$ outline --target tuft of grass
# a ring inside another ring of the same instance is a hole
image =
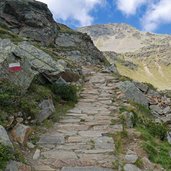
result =
[[[0,38],[5,39],[9,38],[11,41],[16,42],[21,42],[22,40],[22,38],[15,34],[11,32],[6,29],[4,28],[6,27],[2,28],[2,26],[0,26]]]
[[[134,164],[139,168],[143,168],[143,160],[142,162],[141,158],[138,158]]]
[[[66,84],[53,84],[52,89],[55,95],[59,96],[62,100],[74,102],[77,102],[78,99],[77,94],[77,88],[75,86]]]
[[[113,133],[113,137],[115,144],[115,153],[118,157],[119,155],[119,154],[123,153],[124,149],[124,141],[122,140],[126,140],[124,139],[128,138],[128,134],[126,130],[123,131],[119,132],[118,132],[114,134]]]
[[[5,170],[5,168],[7,164],[10,160],[14,160],[24,163],[26,163],[26,161],[24,157],[24,156],[19,148],[20,147],[15,146],[15,147],[13,150],[12,147],[7,146],[3,145],[0,143],[0,170],[3,170],[1,171]]]
[[[68,110],[72,109],[75,105],[75,103],[73,102],[65,102],[64,104],[56,103],[55,108],[56,109],[54,113],[51,117],[50,120],[51,118],[53,122],[57,122],[62,118],[64,117]]]
[[[166,141],[162,141],[154,137],[150,134],[146,128],[139,128],[139,130],[142,134],[143,139],[143,143],[142,145],[143,149],[147,152],[149,159],[153,162],[161,165],[167,170],[171,170],[171,163],[170,156],[169,152],[171,151],[171,145]]]

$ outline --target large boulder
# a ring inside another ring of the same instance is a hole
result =
[[[123,81],[125,82],[121,82],[119,85],[120,90],[121,89],[128,99],[134,101],[134,102],[142,105],[148,108],[148,100],[144,94],[137,88],[133,82],[129,81]]]
[[[58,77],[59,78],[58,74],[65,71],[65,66],[64,66],[59,62],[55,60],[49,55],[43,51],[39,49],[27,42],[21,42],[16,45],[13,43],[8,39],[0,39],[0,79],[6,79],[13,83],[22,87],[22,89],[27,89],[30,85],[35,76],[39,74],[40,74],[47,78],[50,82],[52,77],[53,77],[53,81],[55,77],[57,81]],[[9,64],[12,63],[17,63],[19,62],[20,63],[22,70],[19,72],[10,72],[9,69]]]
[[[4,25],[14,32],[25,37],[28,37],[34,40],[39,41],[47,45],[48,45],[54,42],[56,35],[58,32],[59,28],[53,19],[52,15],[46,4],[33,0],[3,0],[2,2],[1,0],[0,11],[0,23]]]
[[[21,144],[26,144],[30,134],[32,133],[32,131],[31,127],[21,124],[17,124],[13,129],[11,133],[12,136],[14,141],[15,141]]]
[[[54,111],[55,113],[55,109],[52,99],[46,99],[48,100],[43,100],[39,105],[39,106],[41,109],[41,110],[37,117],[38,122],[40,123],[47,119],[47,118],[53,114]]]

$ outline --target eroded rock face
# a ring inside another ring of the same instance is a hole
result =
[[[86,34],[80,33],[71,29],[64,25],[56,23],[53,18],[52,14],[48,8],[46,4],[33,0],[3,0],[0,5],[0,27],[2,27],[13,32],[13,33],[17,34],[21,37],[27,38],[35,42],[41,42],[43,46],[50,47],[55,49],[55,53],[60,56],[63,56],[75,62],[83,62],[98,63],[104,59],[103,55],[94,45],[90,37]]]
[[[50,82],[53,75],[53,79],[54,79],[56,75],[56,81],[59,77],[58,74],[65,71],[65,66],[61,65],[58,61],[53,60],[51,56],[27,42],[21,42],[16,45],[13,43],[8,39],[0,39],[0,79],[6,79],[13,83],[20,86],[24,89],[27,89],[36,75],[40,74],[47,78]],[[9,69],[9,64],[12,63],[17,63],[19,62],[20,63],[22,70],[19,72],[10,72]]]
[[[47,5],[43,3],[37,1],[31,0],[3,0],[3,2],[1,2],[0,11],[0,19],[1,23],[5,25],[9,28],[14,32],[25,37],[28,37],[34,40],[39,41],[47,45],[53,43],[59,28],[54,21],[51,13],[47,7]]]
[[[59,33],[57,37],[56,36],[55,47],[56,45],[58,49],[59,47],[59,53],[67,58],[76,62],[85,61],[89,62],[90,63],[96,63],[99,61],[103,61],[104,59],[103,53],[98,50],[94,45],[90,37],[86,34],[81,33],[77,32],[69,33],[61,32],[63,33]],[[68,50],[69,49],[71,50]]]

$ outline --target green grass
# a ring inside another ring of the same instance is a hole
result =
[[[0,144],[0,171],[2,170],[3,171],[4,171],[7,164],[10,160],[13,160],[18,161],[24,163],[26,163],[26,161],[21,151],[18,146],[15,145],[15,147],[13,150],[11,147],[2,145],[3,144]]]
[[[14,150],[10,147],[6,146],[5,146],[1,144],[0,145],[0,170],[5,170],[6,164],[7,166],[8,161],[16,159],[15,158]]]
[[[15,34],[11,32],[6,29],[5,29],[0,26],[0,38],[5,39],[9,38],[12,42],[21,42],[22,40],[22,38]]]
[[[59,96],[62,100],[74,102],[74,103],[77,102],[77,97],[78,99],[77,94],[77,88],[75,86],[66,84],[54,84],[52,87],[52,89],[55,95]]]
[[[166,136],[167,138],[168,126],[162,123],[156,123],[152,117],[150,110],[138,104],[131,102],[132,107],[126,107],[124,106],[120,107],[120,113],[122,117],[122,113],[126,111],[128,112],[132,112],[133,114],[132,121],[135,129],[137,129],[141,134],[140,138],[142,143],[142,147],[146,152],[147,153],[150,160],[154,163],[156,163],[162,165],[167,171],[171,171],[171,159],[169,153],[171,150],[171,146],[167,141]],[[119,133],[114,136],[114,139],[116,143],[116,152],[118,153],[122,153],[123,151],[123,143],[125,139],[125,142],[127,138],[121,135],[123,134]],[[142,161],[140,160],[135,163],[138,167],[142,168]],[[124,120],[121,116],[120,121],[121,120],[122,124],[124,124]]]
[[[171,161],[169,153],[171,150],[171,145],[166,141],[162,141],[159,139],[153,136],[147,128],[141,128],[143,127],[137,129],[141,132],[142,136],[143,143],[142,144],[143,149],[147,152],[149,159],[153,162],[161,165],[168,171],[170,171],[171,169]]]

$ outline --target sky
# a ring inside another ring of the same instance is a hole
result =
[[[53,14],[54,18],[58,22],[63,23],[74,29],[78,27],[87,26],[97,24],[120,23],[126,23],[131,25],[135,27],[140,30],[145,31],[157,33],[171,34],[171,0],[38,0],[45,3],[46,3]]]

